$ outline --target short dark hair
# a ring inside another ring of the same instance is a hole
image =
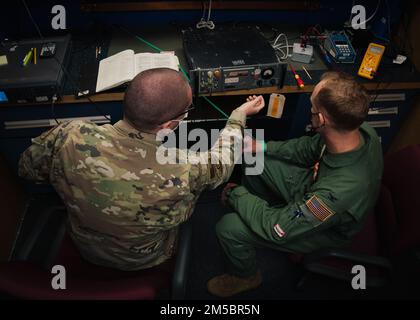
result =
[[[124,116],[139,129],[149,130],[154,129],[160,124],[173,119],[188,107],[190,102],[188,92],[189,84],[183,75],[174,70],[166,68],[157,68],[144,71],[140,73],[132,80],[125,93],[123,105],[124,107]]]
[[[325,81],[325,83],[314,98],[314,103],[317,107],[325,110],[331,121],[333,128],[339,131],[351,131],[357,129],[366,119],[369,109],[370,97],[366,89],[348,74],[336,72],[326,72],[321,76],[321,81]]]

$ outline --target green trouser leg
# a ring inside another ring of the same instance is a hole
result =
[[[259,175],[242,175],[242,184],[246,187],[248,191],[265,200],[271,205],[284,205],[302,196],[309,183],[309,178],[312,173],[311,169],[299,167],[271,157],[266,156],[264,160],[264,171]]]
[[[292,252],[292,251],[285,249],[263,239],[255,234],[244,223],[237,213],[230,213],[223,216],[216,226],[216,232],[220,243],[223,249],[225,256],[227,271],[232,274],[242,277],[247,277],[253,275],[257,272],[256,249],[258,247],[267,247],[286,252]]]
[[[230,213],[223,216],[216,226],[216,232],[220,243],[225,254],[227,271],[232,274],[242,277],[246,277],[255,274],[257,270],[256,257],[256,252],[255,248],[261,240],[257,236],[253,235],[252,231],[244,224],[237,213]]]
[[[228,272],[239,276],[246,277],[252,275],[257,271],[256,250],[257,247],[268,247],[287,252],[293,252],[283,247],[280,247],[274,243],[269,242],[256,235],[242,220],[240,216],[236,213],[229,213],[222,217],[216,226],[216,231],[218,238],[226,257]],[[285,204],[297,197],[301,197],[307,185],[308,178],[311,174],[310,170],[294,166],[275,159],[266,157],[264,164],[264,169],[262,174],[258,176],[243,176],[243,184],[250,192],[258,196],[273,205]]]

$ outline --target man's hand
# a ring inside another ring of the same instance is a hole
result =
[[[257,96],[253,95],[255,96],[250,96],[247,98],[247,102],[241,105],[238,109],[244,112],[247,116],[255,114],[259,112],[265,105],[264,99],[261,95],[257,97]]]
[[[250,153],[254,154],[256,153],[263,152],[263,143],[254,139],[251,137],[246,135],[244,138],[244,143],[243,152],[246,153]]]
[[[222,192],[221,199],[221,201],[224,206],[227,206],[228,204],[228,193],[234,188],[238,186],[237,184],[233,183],[227,183],[227,184],[224,188]]]

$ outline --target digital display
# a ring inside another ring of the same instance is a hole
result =
[[[248,76],[248,71],[235,71],[233,72],[229,72],[227,76],[230,77],[246,76]]]
[[[382,50],[380,47],[372,46],[371,47],[370,51],[373,53],[377,54],[381,54]]]
[[[8,100],[7,96],[6,96],[5,92],[1,91],[0,92],[0,102],[7,102]]]
[[[345,41],[334,41],[336,45],[346,45],[349,44]]]
[[[232,77],[228,78],[225,78],[225,84],[238,83],[239,81],[239,77]]]

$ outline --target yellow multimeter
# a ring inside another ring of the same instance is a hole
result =
[[[375,76],[381,60],[385,50],[384,46],[374,43],[370,43],[367,49],[362,62],[359,69],[358,75],[365,78],[371,79]]]

